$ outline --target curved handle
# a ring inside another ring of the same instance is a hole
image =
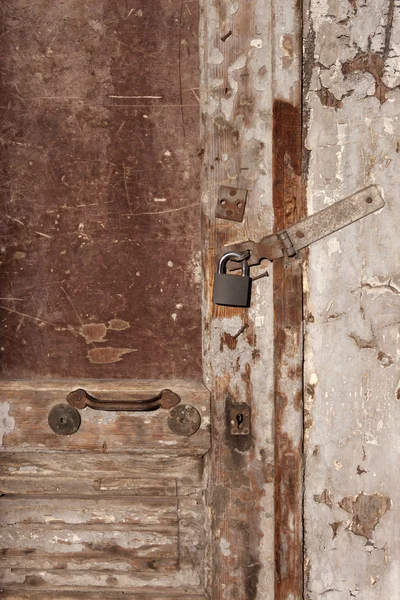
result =
[[[77,389],[69,394],[66,401],[72,406],[79,409],[83,409],[89,407],[95,410],[114,411],[154,411],[160,408],[169,409],[174,407],[179,404],[181,400],[180,396],[168,389],[165,389],[155,396],[150,398],[125,400],[103,400],[95,398],[89,394],[83,389]]]

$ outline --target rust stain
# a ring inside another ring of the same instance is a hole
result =
[[[352,515],[352,520],[346,529],[357,535],[362,536],[369,540],[373,538],[373,532],[381,519],[392,507],[392,502],[390,498],[379,493],[371,494],[366,494],[362,492],[356,497],[347,497],[343,498],[339,505],[345,511]]]
[[[302,529],[302,445],[303,423],[302,330],[302,262],[300,257],[275,261],[273,274],[274,296],[275,383],[275,566],[276,570],[275,589],[275,600],[285,600],[302,597],[303,580]],[[276,230],[282,230],[306,216],[304,185],[302,177],[302,120],[300,108],[276,99],[273,110],[273,202]],[[287,422],[293,434],[287,434]]]
[[[333,504],[331,496],[328,490],[324,489],[322,493],[318,495],[314,495],[314,501],[318,503],[321,503],[326,504],[329,508],[333,508]]]
[[[106,347],[100,348],[95,348],[88,351],[88,357],[89,361],[93,364],[100,364],[115,363],[121,361],[123,356],[130,353],[139,351],[136,349],[122,348]]]
[[[238,338],[237,338],[226,332],[225,332],[221,335],[220,342],[220,349],[221,353],[224,349],[225,346],[231,350],[232,350],[236,349],[238,341]]]

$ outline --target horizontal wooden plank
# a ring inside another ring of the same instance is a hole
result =
[[[12,581],[21,583],[20,573],[48,571],[52,572],[61,571],[69,574],[72,586],[75,579],[75,571],[88,575],[88,573],[104,573],[108,575],[116,573],[134,573],[138,579],[147,581],[149,576],[156,577],[158,573],[167,573],[172,572],[175,579],[177,572],[181,570],[180,562],[177,556],[170,558],[138,557],[131,556],[115,557],[111,554],[103,559],[90,558],[81,553],[77,557],[71,554],[59,555],[52,555],[44,553],[36,553],[33,557],[29,552],[24,555],[15,556],[7,554],[0,556],[0,585],[6,574],[14,574]]]
[[[115,527],[119,525],[127,525],[151,529],[155,527],[176,526],[177,522],[177,500],[166,498],[155,499],[151,498],[141,499],[137,498],[121,499],[59,499],[49,498],[37,499],[8,496],[0,498],[0,526],[8,526],[18,524],[45,524],[54,526],[71,525],[79,526],[94,525],[109,525]]]
[[[3,590],[1,597],[7,600],[100,600],[134,600],[206,600],[209,598],[201,588],[175,587],[177,588],[166,588],[137,590],[127,591],[111,591],[100,588],[96,592],[85,590],[71,591],[64,591],[59,589],[55,589],[51,591],[39,588],[31,589],[16,588]]]
[[[0,403],[6,403],[9,419],[13,424],[12,430],[3,437],[3,445],[6,450],[19,451],[51,449],[55,450],[107,452],[120,452],[127,451],[140,454],[205,454],[210,446],[209,404],[210,398],[208,390],[199,383],[172,381],[143,382],[133,381],[71,381],[53,382],[0,382]],[[168,425],[168,411],[163,409],[151,412],[135,412],[98,411],[87,408],[81,411],[82,423],[80,428],[74,435],[64,436],[55,434],[48,425],[48,414],[54,405],[65,402],[69,393],[78,388],[83,388],[96,397],[118,401],[131,397],[150,397],[166,387],[173,389],[181,398],[182,403],[194,406],[201,416],[201,426],[195,434],[189,437],[178,435],[172,432]]]
[[[3,527],[0,539],[0,554],[11,556],[31,556],[44,553],[74,557],[75,560],[83,560],[100,559],[104,560],[110,556],[122,558],[137,557],[168,558],[176,557],[178,553],[178,534],[177,527],[165,527],[163,532],[133,530],[129,529],[123,531],[109,530],[104,528],[60,528],[55,530],[44,525],[16,525],[12,527]]]
[[[20,586],[35,588],[40,586],[43,590],[56,587],[62,589],[96,588],[132,590],[139,588],[145,589],[155,587],[172,587],[180,585],[196,586],[200,585],[194,572],[188,569],[178,572],[158,571],[149,569],[145,572],[125,571],[100,571],[92,569],[88,570],[76,570],[72,572],[68,569],[51,570],[47,569],[37,570],[16,568],[8,570],[3,569],[0,578],[0,584],[9,589]]]
[[[201,457],[193,456],[150,456],[132,455],[125,452],[120,454],[112,453],[91,454],[85,453],[83,457],[80,452],[69,451],[68,453],[55,451],[50,452],[37,451],[33,452],[3,453],[0,462],[0,475],[10,475],[14,477],[39,476],[75,476],[78,471],[81,477],[87,478],[112,477],[131,477],[155,479],[160,476],[165,480],[166,478],[179,479],[180,483],[184,482],[188,484],[197,485],[201,484],[203,464]]]
[[[40,476],[0,477],[0,494],[13,495],[20,494],[38,496],[52,495],[52,496],[107,497],[116,498],[120,496],[126,497],[145,496],[176,496],[176,480],[157,478],[150,479],[121,477],[91,477],[83,476],[80,472],[79,477],[58,477]]]

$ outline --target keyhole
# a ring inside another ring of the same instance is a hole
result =
[[[243,414],[238,414],[236,415],[236,419],[238,426],[239,429],[243,423],[244,419],[244,418]]]
[[[63,424],[64,423],[64,419],[62,416],[60,419],[60,423]]]

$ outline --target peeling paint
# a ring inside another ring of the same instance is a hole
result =
[[[374,531],[380,520],[392,507],[392,502],[390,498],[379,493],[373,494],[366,494],[362,492],[356,497],[344,497],[338,505],[344,510],[352,515],[352,521],[348,524],[347,529],[356,535],[362,536],[369,540],[373,538]]]
[[[10,410],[11,406],[9,402],[0,402],[0,444],[2,447],[3,443],[4,436],[9,435],[13,433],[16,425],[15,420],[10,414]]]

